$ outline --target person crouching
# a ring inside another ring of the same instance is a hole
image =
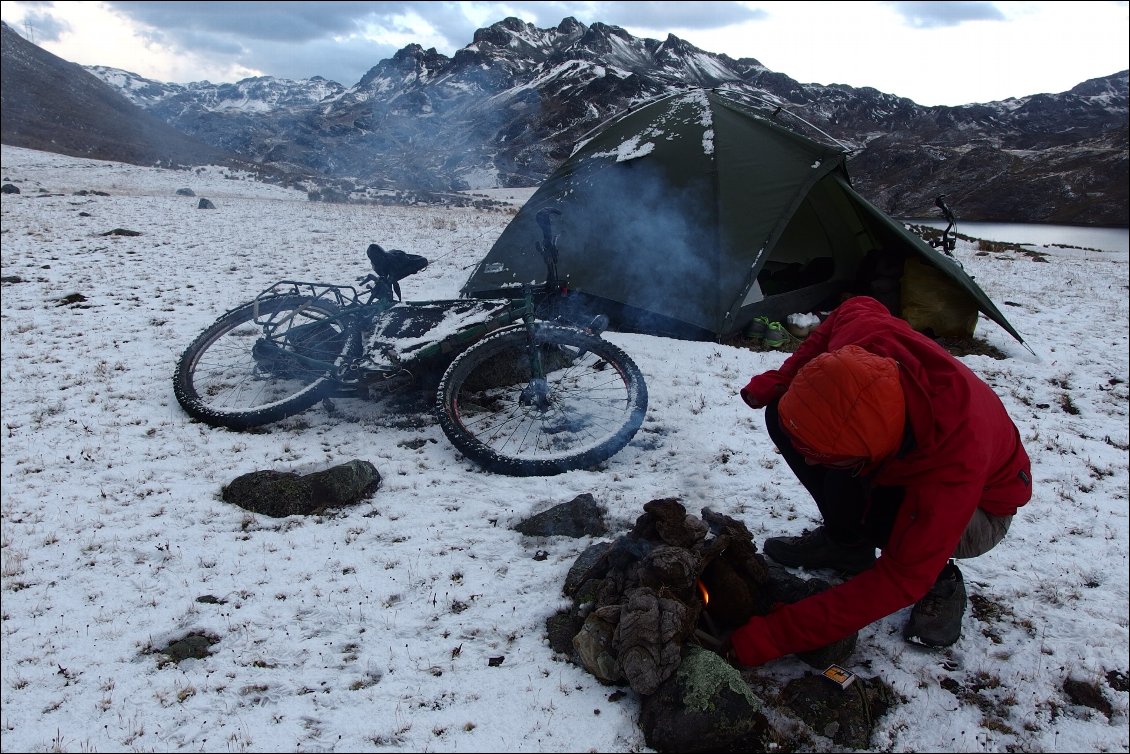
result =
[[[781,656],[825,647],[882,618],[913,604],[903,635],[908,642],[929,647],[946,647],[959,640],[966,599],[964,580],[954,560],[977,557],[1001,542],[1018,510],[1033,495],[1030,462],[1016,427],[994,390],[936,342],[913,329],[872,297],[856,296],[839,305],[777,369],[753,376],[739,394],[750,408],[765,409],[768,434],[821,513],[823,525],[800,536],[770,538],[763,544],[764,555],[787,567],[839,570],[848,579],[826,591],[752,618],[729,636],[734,655],[741,665],[759,665]]]

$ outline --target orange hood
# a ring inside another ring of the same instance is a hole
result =
[[[790,436],[799,451],[817,461],[824,459],[864,458],[873,463],[893,454],[901,446],[905,425],[905,401],[900,379],[898,363],[892,358],[875,355],[856,345],[847,345],[836,350],[818,355],[800,369],[779,402],[779,416],[782,427]]]

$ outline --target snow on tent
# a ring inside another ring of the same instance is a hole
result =
[[[783,320],[788,314],[830,310],[845,292],[872,294],[919,329],[940,336],[952,309],[969,336],[980,311],[1022,343],[1022,338],[957,261],[941,253],[861,197],[850,185],[844,150],[818,143],[759,115],[746,106],[716,91],[696,90],[662,97],[623,115],[578,147],[529,199],[467,279],[461,294],[473,297],[490,296],[546,280],[546,266],[538,247],[542,237],[536,214],[547,207],[561,210],[552,225],[560,255],[557,273],[579,304],[610,317],[614,329],[712,341],[741,331],[757,315]],[[927,313],[916,321],[907,315],[903,300],[911,270],[927,284],[909,292],[916,300],[924,289]],[[944,289],[941,306],[929,298]]]

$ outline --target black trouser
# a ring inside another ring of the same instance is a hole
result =
[[[903,487],[885,487],[873,485],[864,477],[857,476],[852,471],[807,464],[779,424],[777,400],[765,408],[768,433],[795,475],[813,498],[822,515],[827,532],[832,539],[841,545],[870,544],[881,549],[886,545],[905,492]]]
[[[777,400],[766,406],[766,422],[769,435],[798,479],[814,499],[822,515],[827,532],[833,541],[845,545],[868,544],[883,550],[888,540],[905,493],[905,488],[873,485],[865,478],[848,471],[807,464],[793,446],[788,436],[780,427]],[[983,554],[1000,542],[1008,531],[1013,516],[994,516],[978,508],[968,524],[952,557],[959,559],[970,558]]]

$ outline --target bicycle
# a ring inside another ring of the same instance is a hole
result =
[[[250,429],[300,413],[336,394],[358,394],[378,398],[427,382],[426,375],[440,374],[433,407],[440,428],[459,451],[488,471],[514,476],[544,476],[595,466],[622,450],[642,425],[649,397],[640,369],[627,354],[601,336],[609,321],[601,315],[582,325],[566,319],[568,290],[557,278],[558,251],[551,221],[561,210],[546,207],[537,216],[543,239],[535,245],[547,264],[546,282],[501,297],[403,301],[399,281],[427,267],[427,258],[371,243],[366,252],[374,272],[358,279],[361,287],[286,280],[273,284],[249,302],[224,314],[183,350],[173,377],[174,395],[188,415],[210,425],[238,430]]]

